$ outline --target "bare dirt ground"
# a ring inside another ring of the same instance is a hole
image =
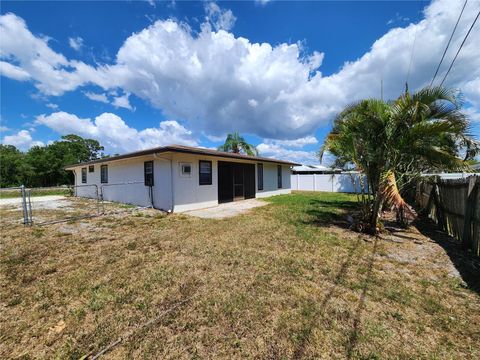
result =
[[[48,195],[46,196],[31,197],[31,202],[34,207],[38,209],[56,209],[60,208],[71,207],[72,203],[67,197],[58,195]],[[6,198],[0,199],[0,207],[7,207],[16,210],[22,209],[22,198],[18,197],[16,198]]]
[[[345,229],[347,215],[356,207],[353,197],[344,194],[298,193],[268,199],[269,205],[252,209],[238,216],[220,220],[206,219],[180,214],[167,215],[153,210],[136,210],[84,220],[31,228],[7,222],[14,212],[0,209],[0,358],[73,358],[90,357],[107,348],[102,358],[113,359],[151,358],[178,359],[204,358],[299,359],[478,359],[480,355],[480,262],[461,250],[458,244],[425,220],[406,230],[390,228],[377,239]],[[84,205],[78,202],[73,208],[80,212]],[[38,215],[48,219],[51,209]]]

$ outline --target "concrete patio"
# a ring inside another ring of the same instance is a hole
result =
[[[220,204],[218,206],[184,212],[185,214],[202,218],[221,219],[225,218],[232,217],[245,213],[250,209],[263,206],[268,204],[268,203],[258,199],[248,199],[239,201]]]

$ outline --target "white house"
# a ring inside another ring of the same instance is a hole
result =
[[[163,210],[179,212],[215,206],[220,203],[251,198],[258,198],[281,194],[291,193],[290,174],[290,166],[299,165],[291,162],[262,157],[222,152],[214,150],[176,145],[149,149],[67,166],[66,170],[74,171],[76,196],[95,197],[97,193],[106,200],[152,207]]]

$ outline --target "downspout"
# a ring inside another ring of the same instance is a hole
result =
[[[175,200],[174,193],[175,195],[174,181],[174,177],[173,172],[174,174],[173,165],[173,160],[171,159],[169,159],[170,163],[170,167],[171,183],[171,211],[173,214],[175,205]]]
[[[77,197],[77,187],[76,189],[77,182],[76,171],[74,170],[70,170],[73,172],[74,176],[74,196]]]

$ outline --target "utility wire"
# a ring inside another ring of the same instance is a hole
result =
[[[445,80],[453,66],[454,63],[458,55],[461,50],[471,31],[474,26],[480,15],[480,11],[479,10],[475,19],[469,29],[457,52],[454,58],[441,83],[440,82],[440,86],[442,86]]]
[[[443,61],[450,44],[455,32],[462,15],[468,1],[469,0],[465,0],[465,2],[460,13],[456,23],[454,27],[446,47],[444,51],[440,61],[438,65],[434,75],[430,84],[430,88],[432,86],[435,79],[437,75],[441,65]]]
[[[414,39],[412,47],[410,60],[407,74],[406,81],[405,85],[406,89],[405,91],[408,92],[408,82],[411,70],[411,68],[413,60],[415,48],[415,46],[417,38],[418,26],[415,28]]]

